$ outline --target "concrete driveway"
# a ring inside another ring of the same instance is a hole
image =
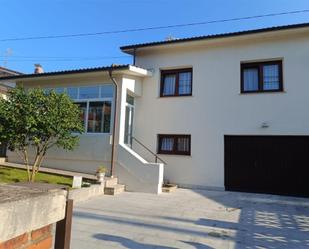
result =
[[[213,248],[278,248],[282,249],[303,248],[309,248],[309,199],[228,192],[178,189],[175,193],[156,195],[127,192],[117,196],[102,196],[77,205],[74,210],[72,242],[71,249],[113,248],[146,249],[155,248],[161,249],[192,248],[204,249]]]

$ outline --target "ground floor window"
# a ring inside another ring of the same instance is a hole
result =
[[[159,134],[158,137],[158,153],[161,154],[166,154],[185,155],[190,155],[191,153],[191,135],[179,135],[163,134]]]
[[[85,133],[110,133],[111,125],[111,121],[112,105],[114,94],[114,86],[111,84],[97,84],[99,85],[83,86],[62,87],[52,88],[45,88],[46,93],[53,90],[57,93],[66,93],[79,107],[81,111],[80,114],[80,118],[82,121]]]
[[[84,130],[88,133],[110,133],[111,119],[111,101],[87,101],[85,102],[80,102],[76,103],[79,107],[81,111],[80,117],[82,121],[84,126]]]

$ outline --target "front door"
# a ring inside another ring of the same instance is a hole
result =
[[[125,130],[124,143],[131,147],[132,147],[133,130],[133,126],[134,108],[134,97],[127,95],[126,107],[125,120]]]

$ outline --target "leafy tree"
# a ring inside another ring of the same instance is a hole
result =
[[[83,129],[80,117],[79,107],[72,102],[68,95],[64,94],[58,94],[53,91],[46,93],[41,89],[34,89],[26,90],[19,87],[9,91],[7,99],[0,99],[0,141],[6,143],[9,150],[14,151],[20,156],[27,168],[28,176],[28,181],[34,182],[36,174],[39,170],[47,151],[54,146],[67,150],[72,150],[78,145],[79,139],[77,133],[81,133]],[[31,155],[34,155],[32,163],[30,161]]]

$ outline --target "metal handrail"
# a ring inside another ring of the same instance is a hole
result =
[[[135,141],[145,149],[154,156],[155,156],[155,163],[159,162],[157,161],[159,160],[166,165],[167,163],[162,159],[155,153],[152,151],[146,146],[144,144],[134,137],[132,137],[132,141],[133,140]]]

